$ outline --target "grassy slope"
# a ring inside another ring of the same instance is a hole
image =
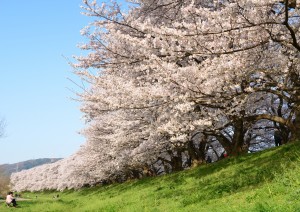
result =
[[[51,197],[59,192],[28,193],[24,194],[25,197],[32,198],[32,200],[21,202],[18,211],[121,211],[231,211],[300,211],[300,143],[283,146],[279,148],[275,148],[262,152],[235,158],[228,158],[219,162],[172,174],[155,178],[149,178],[118,184],[101,187],[97,187],[75,191],[67,191],[60,193],[60,199],[54,199]],[[14,211],[17,209],[7,209],[1,202],[0,207],[0,211]],[[37,195],[37,199],[33,198]]]

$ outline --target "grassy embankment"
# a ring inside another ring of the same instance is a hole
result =
[[[187,211],[265,211],[300,211],[300,143],[295,144],[291,144],[257,153],[234,158],[228,158],[219,162],[172,174],[155,178],[149,178],[101,187],[87,188],[77,191],[28,193],[24,193],[23,197],[31,199],[31,200],[20,202],[20,208],[6,208],[2,202],[0,205],[0,211],[80,211]],[[56,199],[51,198],[57,194],[61,196]]]

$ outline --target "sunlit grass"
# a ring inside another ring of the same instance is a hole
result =
[[[17,211],[137,211],[237,211],[300,211],[300,144],[296,143],[287,145],[262,152],[234,158],[228,158],[219,162],[180,172],[155,178],[147,178],[140,180],[135,180],[121,184],[117,184],[100,187],[88,188],[77,191],[54,192],[24,193],[23,197],[30,199],[29,201],[20,202],[20,207]],[[0,211],[14,211],[15,209],[6,208],[1,203]],[[61,195],[58,199],[52,197],[57,194]]]

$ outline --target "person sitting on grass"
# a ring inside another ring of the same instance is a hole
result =
[[[13,192],[8,192],[8,194],[6,198],[6,202],[7,206],[13,205],[11,206],[15,207],[17,206],[17,205],[16,201],[13,195]]]

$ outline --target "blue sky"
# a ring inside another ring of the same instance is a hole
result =
[[[78,77],[72,74],[72,69],[63,56],[70,58],[74,55],[86,54],[77,48],[77,44],[84,42],[84,38],[80,36],[80,30],[93,20],[80,14],[81,0],[40,0],[16,1],[0,0],[0,88],[0,115],[6,119],[7,124],[5,137],[0,139],[0,164],[7,163],[13,163],[26,160],[49,157],[67,157],[79,149],[80,145],[84,143],[84,138],[78,133],[84,126],[81,116],[79,103],[70,99],[75,96],[69,89],[80,91],[68,78],[78,82]]]

